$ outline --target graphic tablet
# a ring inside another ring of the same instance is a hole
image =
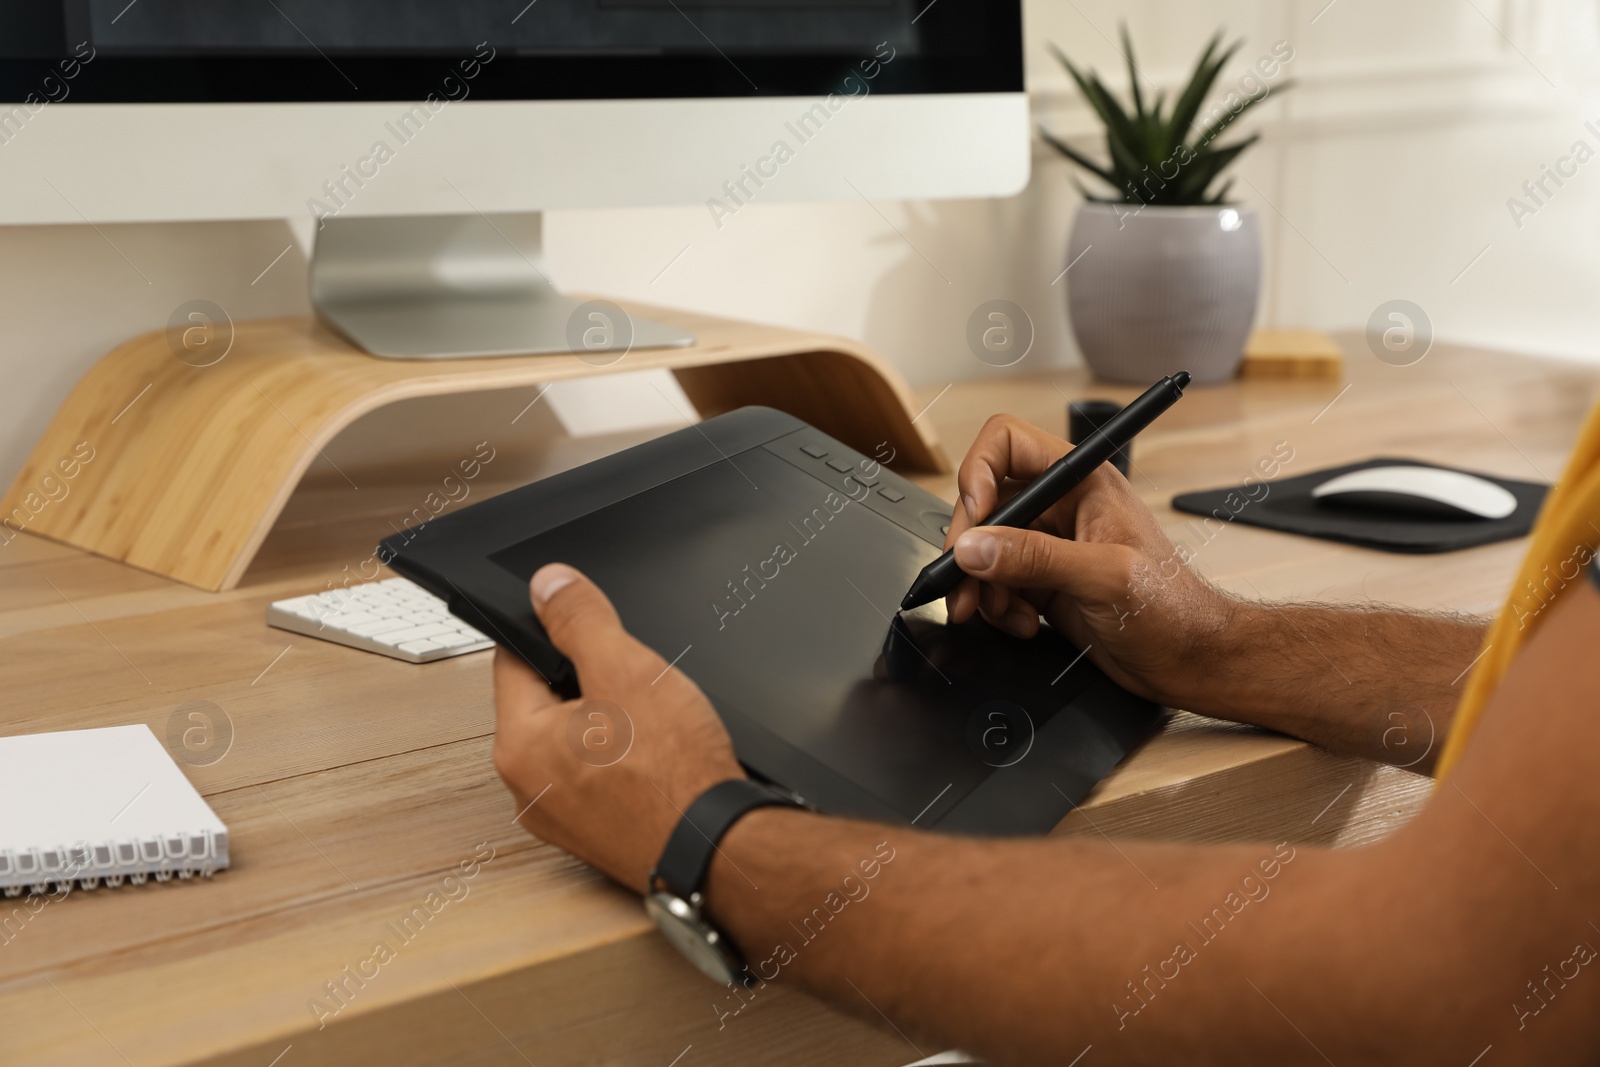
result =
[[[727,726],[740,759],[753,773],[788,788],[825,812],[979,834],[1046,833],[1161,720],[1161,709],[1121,690],[1048,626],[1034,640],[1017,640],[978,621],[948,626],[942,602],[898,616],[894,608],[919,570],[941,552],[950,506],[865,456],[792,417],[767,408],[744,408],[489,500],[385,540],[379,551],[392,568],[445,598],[453,612],[523,657],[568,696],[578,692],[571,665],[549,646],[528,605],[527,580],[544,563],[560,561],[581,569],[610,596],[627,628],[702,687]]]

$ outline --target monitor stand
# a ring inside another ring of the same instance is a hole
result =
[[[542,222],[540,213],[477,214],[468,215],[327,218],[320,221],[310,265],[310,300],[321,317],[367,353],[387,359],[445,359],[558,353],[574,353],[609,364],[631,349],[679,348],[693,345],[695,336],[683,330],[631,316],[605,300],[582,303],[559,294],[542,267]]]
[[[637,350],[628,355],[550,354],[488,359],[374,359],[318,320],[301,316],[213,324],[203,361],[190,345],[191,328],[179,323],[132,338],[107,354],[73,386],[0,503],[0,552],[20,532],[41,535],[207,590],[236,587],[302,476],[314,462],[331,466],[323,447],[368,412],[408,400],[521,389],[630,371],[666,370],[673,375],[701,418],[753,404],[780,408],[896,470],[948,474],[951,468],[919,400],[895,368],[864,345],[842,338],[630,302],[623,312],[635,322],[659,321],[698,339],[690,347]],[[394,532],[381,520],[383,492],[368,508],[374,539]],[[80,469],[66,495],[46,496],[70,463]],[[482,428],[491,445],[519,429],[511,422]]]

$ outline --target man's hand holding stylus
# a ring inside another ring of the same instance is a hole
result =
[[[968,576],[947,600],[950,618],[961,623],[977,612],[994,625],[1020,637],[1031,637],[1039,628],[1041,615],[1125,689],[1172,706],[1192,706],[1198,694],[1197,684],[1226,670],[1222,652],[1237,603],[1195,574],[1180,559],[1178,551],[1120,473],[1106,463],[1027,529],[982,526],[981,519],[1071,449],[1067,442],[1010,415],[990,417],[958,470],[959,497],[946,544]]]
[[[959,495],[947,541],[967,578],[947,600],[949,615],[960,623],[979,613],[993,624],[1023,638],[1036,633],[1041,615],[1123,688],[1168,706],[1270,728],[1310,740],[1329,749],[1426,771],[1436,757],[1461,691],[1455,685],[1482,646],[1483,619],[1411,612],[1374,605],[1272,604],[1232,597],[1195,573],[1121,474],[1107,463],[1025,530],[980,525],[994,508],[1070,449],[1067,442],[1011,416],[989,419],[958,470]]]

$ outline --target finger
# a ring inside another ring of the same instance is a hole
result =
[[[962,535],[955,545],[955,560],[964,572],[981,580],[1015,589],[1047,588],[1062,591],[1079,600],[1109,602],[1127,594],[1136,552],[1122,544],[1068,540],[1041,531],[981,526]]]
[[[572,567],[558,563],[546,565],[534,574],[530,583],[530,594],[533,607],[552,644],[572,660],[581,684],[604,678],[622,669],[659,670],[662,665],[660,657],[627,633],[610,601],[595,584]]]
[[[1016,590],[1011,590],[987,582],[980,587],[987,592],[992,590],[995,594],[984,601],[982,612],[983,618],[995,627],[1019,637],[1030,638],[1038,631],[1039,610]]]
[[[959,498],[952,508],[951,522],[946,529],[946,537],[943,547],[946,552],[951,548],[955,540],[964,530],[976,525],[978,519],[966,512],[966,501]]]
[[[1003,585],[985,582],[980,585],[980,608],[984,617],[992,623],[996,622],[1005,616],[1009,610],[1011,598],[1008,589]]]
[[[955,508],[946,540],[947,548],[968,529],[977,527],[1039,474],[1072,449],[1065,441],[1011,416],[997,416],[991,419],[963,462],[962,472],[957,476],[961,502]],[[1110,464],[1102,464],[1062,498],[1052,503],[1032,526],[1071,536],[1079,518],[1080,505],[1086,500],[1106,493],[1112,481],[1122,481]],[[963,488],[963,476],[974,492]]]
[[[1039,612],[1020,597],[1013,597],[1006,613],[995,625],[1006,632],[1023,639],[1032,638],[1040,629]]]
[[[497,647],[494,656],[493,673],[497,730],[512,727],[519,721],[516,717],[557,704],[560,700],[537,673],[514,653],[502,647]]]
[[[980,584],[970,579],[964,579],[947,597],[947,615],[950,621],[960,624],[982,609]],[[947,533],[945,549],[950,550],[960,533],[977,524],[971,521],[953,522]],[[1010,482],[1001,486],[999,496],[1002,503],[1014,496],[1021,487],[1021,483]],[[964,515],[964,505],[958,502],[954,509],[957,515]]]
[[[967,621],[979,608],[979,583],[974,579],[968,577],[963,579],[947,597],[947,615],[950,621],[957,624]]]
[[[963,530],[978,523],[998,506],[1001,487],[1007,479],[1030,481],[1066,453],[1070,447],[1065,441],[1011,415],[996,415],[987,421],[961,463],[957,477],[957,485],[965,514],[969,519]]]
[[[560,701],[540,676],[512,652],[502,647],[496,649],[493,671],[496,726],[492,752],[495,769],[513,793],[519,808],[526,802],[520,784],[529,770],[530,754],[546,750],[548,746],[540,742],[539,727],[549,725],[539,713],[559,705]]]
[[[964,497],[953,506],[951,522],[946,531],[945,549],[949,550],[962,532],[981,524],[984,513],[974,514],[967,510],[968,506],[977,507]],[[991,512],[1008,501],[1025,487],[1027,483],[1013,479],[1002,480],[998,489],[993,507],[989,508]]]
[[[1034,588],[1013,591],[1017,598],[1026,602],[1036,614],[1042,615],[1056,594],[1054,590]]]

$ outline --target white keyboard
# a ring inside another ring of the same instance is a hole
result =
[[[492,648],[492,640],[449,614],[444,601],[405,578],[396,578],[270,603],[265,621],[274,627],[415,663],[423,663]]]

